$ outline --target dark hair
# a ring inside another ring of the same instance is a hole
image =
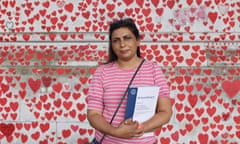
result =
[[[112,35],[113,31],[119,28],[124,27],[128,28],[135,36],[136,39],[140,39],[140,36],[139,31],[133,20],[130,18],[124,18],[126,19],[122,19],[114,21],[111,24],[110,22],[109,35],[109,42],[108,55],[108,59],[107,63],[109,63],[117,60],[118,59],[116,54],[114,53],[111,42]],[[137,56],[140,57],[141,57],[140,51],[140,47],[137,47]]]

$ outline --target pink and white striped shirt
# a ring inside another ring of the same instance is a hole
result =
[[[104,118],[105,118],[109,123],[125,91],[127,86],[133,75],[136,69],[136,68],[129,70],[124,70],[119,68],[115,61],[112,63],[102,65],[97,68],[91,80],[89,89],[88,94],[88,109],[93,109],[102,112]],[[132,81],[132,86],[160,86],[159,97],[170,97],[169,88],[164,75],[160,67],[155,63],[149,61],[145,61],[140,69],[137,74],[133,82]],[[128,139],[117,138],[112,136],[106,135],[103,141],[104,144],[129,144],[133,143],[144,144],[152,144],[156,141],[155,136],[141,137],[136,137]],[[126,104],[127,97],[126,96],[116,115],[112,123],[112,126],[117,127],[124,119]],[[95,135],[96,139],[99,141],[103,135],[102,133],[96,130]]]

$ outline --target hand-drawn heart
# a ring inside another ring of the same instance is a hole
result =
[[[65,4],[64,9],[69,12],[71,13],[73,11],[74,7],[75,6],[71,3],[67,3],[69,4]]]
[[[3,83],[0,85],[1,87],[0,88],[1,88],[3,93],[6,93],[9,89],[10,88],[9,85]]]
[[[14,125],[13,124],[9,124],[1,123],[0,126],[0,131],[5,135],[3,136],[9,137],[7,136],[11,136],[15,129]]]
[[[73,131],[76,132],[78,130],[79,126],[77,125],[72,125],[70,126]]]
[[[41,80],[39,79],[34,80],[33,78],[29,78],[28,81],[29,86],[34,93],[36,93],[39,89],[41,85]]]
[[[128,6],[133,3],[133,0],[123,0],[124,3]]]
[[[208,138],[209,138],[207,134],[205,134],[199,133],[198,138],[198,139],[200,143],[200,144],[204,144],[208,143]]]
[[[51,85],[51,81],[52,81],[51,77],[45,76],[43,76],[42,79],[43,84],[45,87],[49,87]]]
[[[5,25],[8,30],[10,30],[14,27],[14,23],[11,21],[6,21]]]
[[[189,104],[193,107],[195,106],[198,100],[198,97],[196,95],[192,95],[192,94],[188,96],[188,100]]]
[[[30,37],[30,34],[23,34],[23,38],[25,41],[29,41]]]
[[[63,86],[62,87],[62,83],[59,82],[57,83],[52,86],[53,90],[57,92],[58,93],[61,91]]]
[[[63,137],[66,138],[70,136],[71,135],[71,131],[69,130],[63,130],[62,133]]]
[[[213,24],[214,24],[217,18],[218,14],[217,12],[209,12],[208,15],[208,17]]]
[[[231,80],[226,80],[222,82],[222,85],[223,89],[229,98],[234,98],[236,95],[240,90],[240,80],[236,80],[230,81]]]
[[[179,139],[179,134],[177,130],[176,132],[172,133],[171,136],[172,139],[177,142]]]
[[[63,7],[65,5],[65,1],[63,0],[59,0],[56,2],[58,7]]]
[[[171,9],[174,7],[175,3],[175,1],[173,0],[168,0],[167,2],[167,6]]]
[[[82,123],[86,118],[86,114],[78,114],[78,118]]]

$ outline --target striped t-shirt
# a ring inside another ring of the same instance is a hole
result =
[[[128,70],[124,70],[119,68],[115,61],[112,63],[102,65],[97,68],[91,80],[89,89],[88,94],[88,109],[98,110],[98,111],[102,112],[104,118],[105,118],[109,123],[127,87],[130,80],[135,72],[136,68]],[[161,69],[157,64],[149,61],[145,61],[140,69],[137,74],[133,82],[132,81],[132,86],[159,86],[160,88],[159,93],[159,97],[170,97],[169,89],[168,85]],[[135,143],[152,144],[156,141],[155,136],[141,137],[136,137],[128,139],[117,138],[112,136],[106,135],[103,141],[104,144],[128,144]],[[113,127],[117,127],[124,119],[125,110],[126,106],[127,98],[126,96],[116,115],[112,123]],[[99,141],[103,135],[102,133],[96,130],[95,135],[96,139]]]

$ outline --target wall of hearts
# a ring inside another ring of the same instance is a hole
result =
[[[158,143],[171,144],[179,143],[200,144],[237,144],[240,140],[240,49],[239,41],[240,37],[240,2],[236,0],[151,0],[144,1],[138,0],[115,0],[111,1],[105,0],[96,1],[88,0],[79,1],[69,0],[46,0],[42,1],[34,0],[0,0],[0,7],[0,108],[0,143],[55,143],[59,144],[74,143],[82,144],[92,139],[95,131],[90,127],[86,118],[86,108],[87,104],[86,97],[91,76],[95,70],[97,65],[105,61],[107,57],[108,39],[108,24],[114,19],[129,17],[134,18],[142,34],[142,41],[141,50],[142,54],[147,60],[156,61],[163,69],[170,86],[174,113],[171,121],[156,132]]]

